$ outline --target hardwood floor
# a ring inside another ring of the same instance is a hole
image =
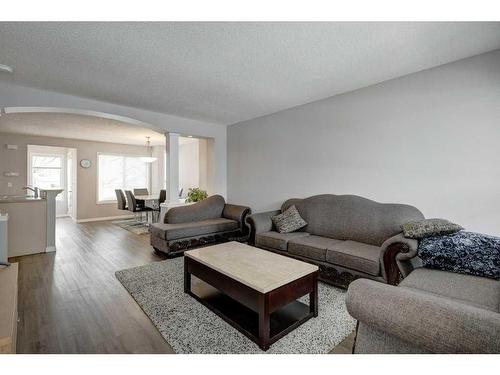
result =
[[[353,348],[355,341],[356,334],[354,332],[349,335],[331,351],[330,352],[329,354],[353,354]]]
[[[57,219],[57,252],[13,258],[10,260],[19,262],[19,319],[17,352],[22,353],[173,353],[172,349],[128,293],[114,276],[115,271],[145,264],[164,259],[152,253],[148,235],[136,235],[107,222],[76,224],[69,219]]]
[[[57,219],[57,252],[12,258],[11,262],[19,262],[19,294],[18,299],[19,319],[17,345],[17,353],[173,353],[172,349],[114,275],[115,271],[165,259],[154,254],[149,244],[149,235],[137,235],[105,221],[92,223],[76,224],[70,219]],[[351,334],[330,353],[349,353],[353,342]],[[204,288],[202,284],[194,282],[193,287]]]

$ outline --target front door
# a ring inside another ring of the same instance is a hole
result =
[[[63,192],[56,197],[56,216],[63,216],[68,214],[66,167],[66,153],[53,153],[37,151],[30,153],[30,174],[29,185],[42,189],[57,188],[64,189]]]

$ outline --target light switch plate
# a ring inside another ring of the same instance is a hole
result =
[[[7,184],[8,188],[12,188],[13,187],[13,183],[12,182],[8,182]]]
[[[4,176],[7,177],[19,177],[19,172],[6,171],[8,172],[4,172]]]

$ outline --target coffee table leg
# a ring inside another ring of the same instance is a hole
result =
[[[188,271],[188,258],[186,257],[184,257],[184,291],[185,293],[189,293],[191,290],[191,275]]]
[[[318,276],[316,272],[313,279],[313,291],[309,294],[310,304],[310,313],[313,313],[313,316],[316,317],[318,316],[318,282],[317,278]]]
[[[261,349],[265,351],[269,349],[270,327],[269,301],[267,294],[263,294],[259,299],[259,345]]]

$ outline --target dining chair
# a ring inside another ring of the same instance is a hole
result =
[[[134,195],[149,195],[149,192],[147,188],[134,188]]]
[[[126,199],[124,194],[122,190],[120,189],[115,189],[115,192],[117,200],[117,208],[120,210],[128,210],[128,208],[126,203]]]
[[[166,200],[166,191],[167,190],[163,189],[161,190],[160,191],[158,200],[158,204],[155,209],[155,222],[158,222],[161,210],[161,204],[165,202]]]
[[[146,212],[146,218],[147,216],[147,212],[151,212],[152,210],[151,208],[142,206],[143,205],[138,204],[134,194],[129,190],[125,190],[125,194],[128,202],[128,210],[135,213],[140,213],[141,215],[141,220],[142,218],[142,213]]]
[[[159,204],[164,203],[166,200],[166,191],[167,190],[164,189],[160,190],[159,199]]]

